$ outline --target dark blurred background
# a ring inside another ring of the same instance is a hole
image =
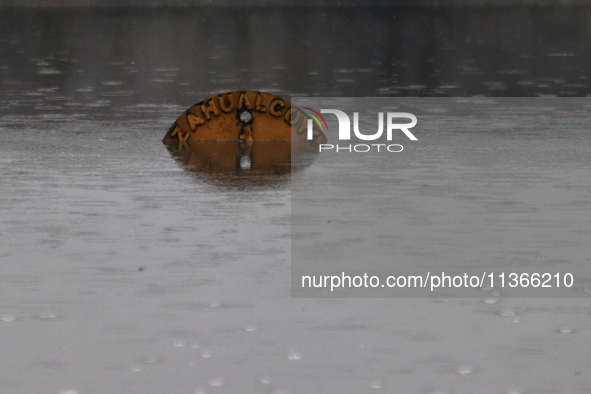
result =
[[[584,96],[588,94],[591,49],[591,8],[583,5],[561,5],[556,1],[531,4],[519,1],[416,2],[408,0],[376,2],[347,1],[299,2],[299,6],[282,6],[283,1],[242,1],[236,7],[224,2],[215,7],[210,1],[175,0],[140,2],[135,0],[121,1],[5,1],[0,8],[0,109],[3,113],[84,112],[120,108],[130,105],[179,105],[185,108],[213,93],[238,89],[261,90],[288,97],[295,95],[345,96]]]

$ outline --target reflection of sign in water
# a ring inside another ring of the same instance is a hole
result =
[[[163,141],[166,143],[188,141],[285,141],[306,140],[308,115],[299,108],[292,106],[289,101],[267,93],[251,91],[234,91],[209,97],[191,107],[177,119],[166,134]],[[317,144],[326,143],[326,137],[317,126],[313,131],[312,143]]]
[[[266,185],[271,185],[281,181],[282,177],[278,177],[309,166],[317,155],[317,147],[313,147],[305,142],[276,141],[272,142],[255,141],[251,142],[199,141],[182,142],[178,144],[167,144],[168,148],[174,158],[191,171],[206,176],[202,178],[218,185],[234,186],[247,184]],[[292,163],[292,151],[297,157],[297,164]]]

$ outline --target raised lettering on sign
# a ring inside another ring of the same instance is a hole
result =
[[[284,101],[278,98],[274,98],[269,105],[269,113],[273,116],[278,117],[282,115],[282,110],[285,106]],[[281,107],[278,111],[277,107]]]
[[[189,137],[189,133],[185,133],[184,137],[182,131],[178,125],[173,131],[171,134],[171,136],[179,135],[178,136],[179,141],[187,141],[188,137]]]
[[[205,123],[205,121],[199,117],[192,114],[193,113],[188,113],[187,116],[187,120],[192,131],[195,131],[197,126],[201,125],[201,124]]]
[[[246,94],[246,92],[241,92],[238,102],[237,107],[238,110],[243,109],[244,107],[247,109],[252,110],[252,106],[248,97]]]
[[[262,97],[261,93],[257,93],[257,95],[255,101],[255,111],[262,112],[262,113],[266,112],[266,106],[262,106]]]
[[[289,101],[265,92],[241,90],[236,90],[231,92],[220,92],[195,104],[181,114],[168,130],[163,140],[167,144],[172,142],[177,143],[185,142],[190,143],[201,141],[295,141],[304,142],[308,145],[315,143],[325,143],[326,139],[318,125],[312,123],[312,130],[308,130],[308,117],[305,112],[297,107],[293,107]],[[311,143],[305,139],[307,135],[311,135]]]
[[[214,101],[211,98],[206,101],[206,103],[201,105],[201,110],[206,119],[209,120],[211,119],[211,115],[209,114],[213,113],[215,116],[219,116],[219,112],[215,105]]]
[[[234,102],[233,95],[231,94],[223,94],[218,96],[219,103],[221,111],[225,113],[229,113],[233,111],[235,107],[234,106]],[[228,105],[226,105],[226,100],[228,100]]]

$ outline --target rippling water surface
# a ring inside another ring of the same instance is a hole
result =
[[[0,391],[4,393],[329,393],[398,392],[433,393],[585,393],[591,386],[591,361],[588,350],[591,334],[589,299],[510,299],[487,293],[472,299],[291,299],[290,294],[290,175],[261,176],[262,184],[238,177],[229,182],[214,174],[193,171],[172,156],[160,141],[169,126],[184,109],[212,93],[240,88],[256,89],[284,95],[587,95],[588,56],[587,8],[513,8],[509,9],[387,10],[214,10],[111,12],[2,11],[0,29],[0,342]],[[431,189],[421,192],[422,198],[443,194],[458,201],[468,196],[447,192],[435,178]],[[529,180],[547,181],[541,169],[527,168]],[[406,223],[418,229],[417,217],[410,211]],[[576,191],[584,204],[589,198],[589,189]],[[470,190],[471,177],[453,182]],[[455,159],[463,164],[481,160],[469,156]],[[556,224],[569,226],[559,214]]]

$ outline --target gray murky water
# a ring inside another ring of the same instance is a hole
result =
[[[400,131],[394,130],[391,142],[384,137],[377,141],[338,140],[339,126],[334,115],[327,114],[329,146],[339,146],[340,150],[323,148],[312,167],[292,177],[292,294],[311,297],[410,297],[433,296],[432,290],[444,297],[483,297],[482,288],[446,287],[442,289],[376,286],[327,289],[302,286],[302,275],[370,274],[381,278],[383,286],[388,275],[424,275],[431,274],[495,276],[494,285],[487,279],[486,284],[504,297],[589,297],[591,286],[591,252],[589,223],[591,219],[591,142],[588,137],[590,99],[584,98],[297,98],[292,103],[305,108],[337,108],[349,114],[358,111],[359,129],[368,134],[376,133],[376,111],[408,111],[417,117],[419,123],[411,129],[418,141],[411,141]],[[547,273],[572,276],[574,284],[542,287],[527,286],[527,290],[500,284],[500,273]],[[402,144],[393,147],[396,153],[389,153],[384,146],[391,143]],[[380,153],[375,147],[363,154],[376,141],[383,144]]]
[[[293,10],[234,11],[223,15],[212,9],[177,12],[101,13],[1,12],[0,179],[0,391],[4,393],[352,393],[377,392],[454,393],[588,393],[591,388],[591,315],[588,299],[505,299],[486,295],[479,299],[291,299],[290,294],[290,177],[273,178],[272,187],[221,182],[214,176],[188,171],[173,158],[159,140],[182,110],[213,92],[251,87],[284,95],[494,95],[587,95],[586,8],[544,10],[520,8],[493,11],[498,24],[487,24],[492,10],[408,10],[390,11],[318,10],[301,15]]]

